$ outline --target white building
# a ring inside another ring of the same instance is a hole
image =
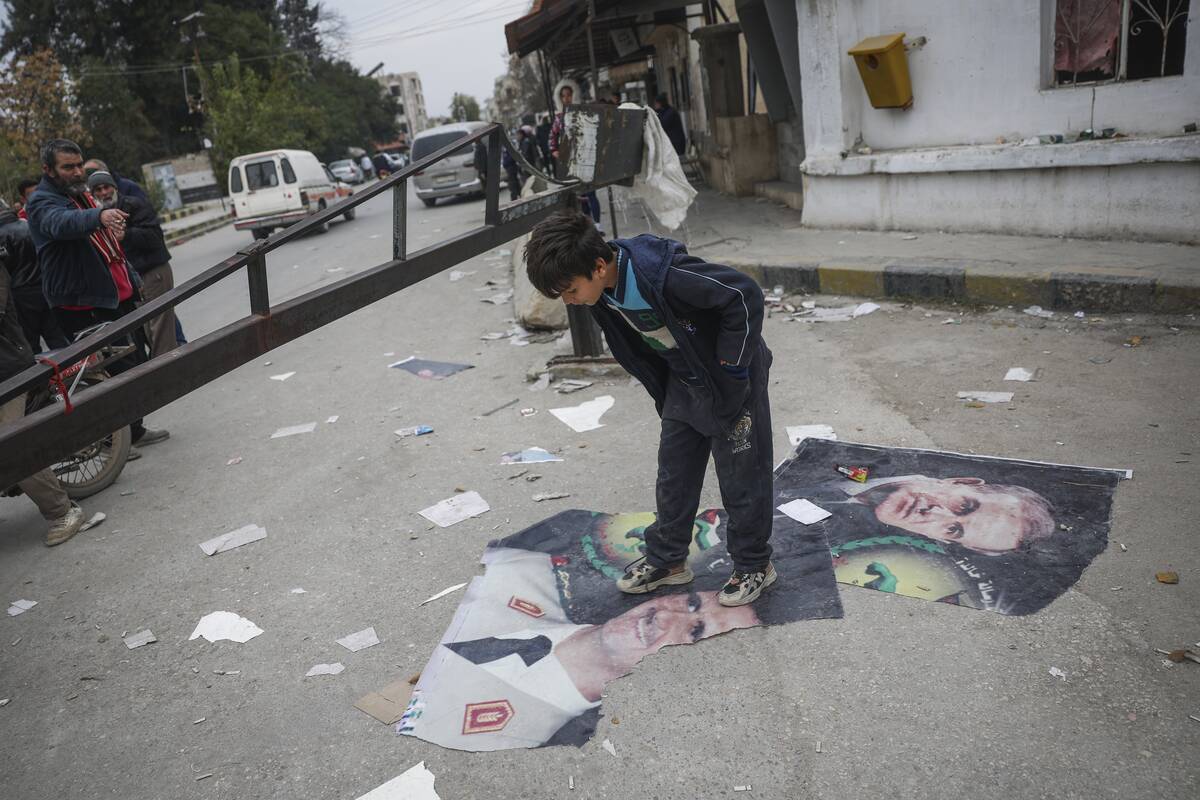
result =
[[[412,136],[428,127],[425,101],[419,75],[415,71],[396,74],[385,74],[376,76],[378,81],[390,95],[396,98],[399,104],[397,121],[402,139],[411,143]]]
[[[1200,117],[1200,25],[1190,27],[1186,12],[1173,20],[1164,17],[1167,9],[1180,9],[1179,0],[1016,0],[1000,3],[963,3],[956,0],[782,0],[794,4],[797,18],[803,137],[803,217],[805,225],[884,229],[933,229],[1196,242],[1200,237]],[[872,107],[849,49],[866,37],[903,32],[914,101],[909,109]]]

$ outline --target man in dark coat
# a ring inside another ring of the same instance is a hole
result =
[[[10,278],[10,291],[25,338],[35,351],[40,352],[43,338],[47,349],[64,348],[68,343],[43,295],[41,273],[36,250],[26,221],[0,199],[0,246],[8,251],[7,261]]]
[[[681,117],[677,111],[670,105],[666,94],[661,93],[655,98],[654,107],[664,131],[677,154],[682,156],[686,150],[686,136]]]
[[[59,545],[75,535],[84,523],[84,511],[69,498],[52,469],[46,468],[18,483],[19,487],[38,507],[43,516],[50,524],[44,540],[47,546]],[[11,252],[0,242],[0,381],[7,380],[35,363],[31,349],[23,334],[10,286],[9,268]],[[25,416],[26,395],[21,395],[0,405],[0,426]]]
[[[128,215],[124,237],[121,241],[128,262],[141,277],[141,293],[144,301],[150,302],[174,287],[173,274],[163,232],[156,213],[150,204],[134,196],[121,194],[114,178],[110,173],[102,170],[93,173],[88,179],[88,188],[103,208],[117,208]],[[176,320],[174,309],[167,309],[148,323],[150,348],[152,359],[178,347],[175,329]]]
[[[88,160],[84,165],[85,176],[89,176],[97,171],[104,171],[112,175],[116,183],[118,191],[123,195],[137,197],[147,203],[151,202],[149,197],[141,186],[137,183],[121,176],[109,169],[105,162],[99,159],[94,158]]]
[[[27,203],[29,226],[41,266],[43,292],[63,331],[68,337],[100,323],[114,320],[135,309],[135,279],[120,244],[126,233],[128,214],[120,209],[100,209],[86,189],[81,148],[73,142],[56,138],[43,146],[41,155],[44,176]],[[139,419],[130,424],[135,446],[159,442],[169,437],[169,432],[147,430]],[[108,371],[118,374],[144,361],[145,357],[139,345],[131,355],[109,364]]]

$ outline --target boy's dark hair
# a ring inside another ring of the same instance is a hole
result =
[[[596,259],[611,259],[612,251],[589,217],[579,212],[563,211],[552,215],[535,226],[524,250],[528,278],[537,291],[549,298],[558,298],[578,275],[589,279],[594,273]]]

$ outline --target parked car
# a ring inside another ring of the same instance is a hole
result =
[[[362,169],[353,159],[344,159],[329,163],[328,169],[339,179],[351,184],[359,184],[364,182],[366,178]]]
[[[484,185],[476,166],[475,156],[472,144],[464,146],[430,168],[415,175],[415,194],[428,206],[434,206],[438,198],[483,193]],[[435,127],[419,132],[414,139],[410,151],[410,158],[415,162],[444,147],[487,127],[488,123],[480,122],[464,122]]]
[[[228,184],[237,230],[251,230],[255,239],[267,238],[274,229],[288,226],[337,202],[343,196],[331,174],[312,152],[298,150],[274,150],[235,157],[230,163]],[[351,210],[346,212],[345,219],[352,219],[355,213]]]

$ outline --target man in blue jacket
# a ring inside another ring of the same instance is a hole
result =
[[[77,144],[56,138],[42,147],[43,178],[27,203],[28,223],[41,266],[43,292],[65,335],[72,339],[78,332],[104,322],[115,320],[135,309],[137,276],[128,264],[120,243],[125,236],[128,215],[122,210],[100,208],[88,192],[84,176],[82,152]],[[138,419],[131,424],[134,444],[140,446],[162,441],[170,436],[165,430],[147,430]],[[145,360],[141,341],[135,336],[136,348],[132,354],[110,365],[110,372],[118,374]]]
[[[727,546],[735,568],[717,598],[722,605],[737,606],[752,602],[778,577],[771,563],[772,497],[772,435],[767,385],[772,355],[761,337],[764,300],[760,287],[743,273],[690,256],[681,243],[647,234],[606,243],[590,220],[579,213],[561,212],[536,225],[524,253],[532,286],[547,297],[561,297],[565,303],[589,306],[615,359],[648,390],[662,419],[656,489],[657,521],[645,530],[645,559],[634,563],[617,583],[624,593],[645,593],[665,585],[687,584],[693,580],[687,557],[709,455],[714,459],[723,502],[729,517]]]

